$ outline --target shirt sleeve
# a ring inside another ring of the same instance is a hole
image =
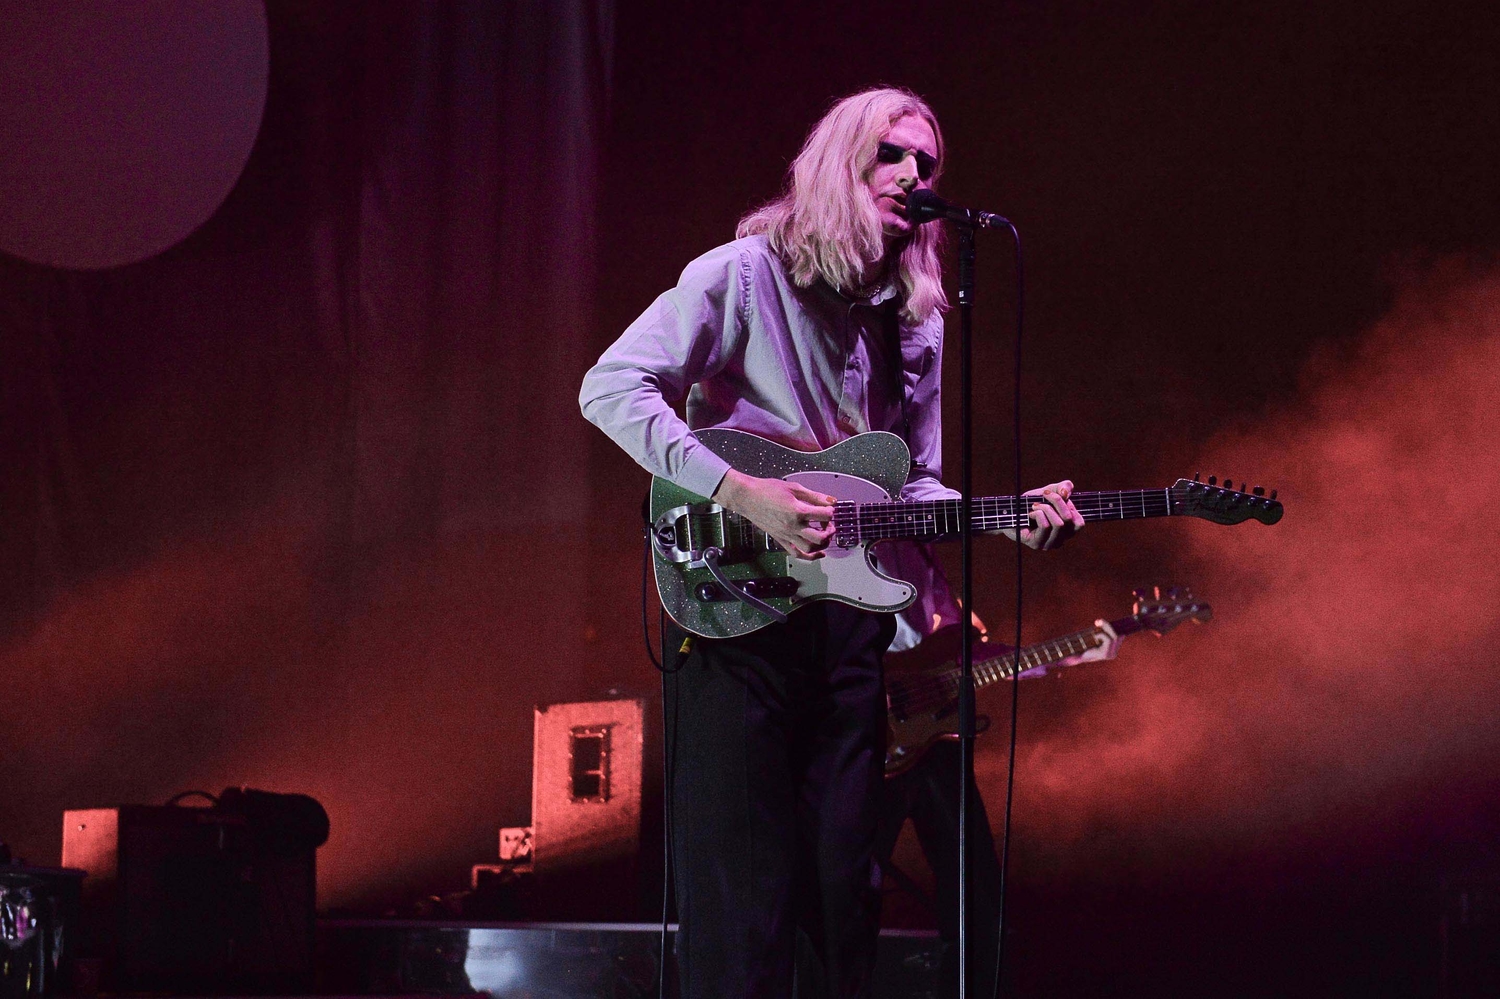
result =
[[[908,444],[911,451],[913,464],[900,497],[907,501],[959,499],[959,491],[947,487],[941,482],[942,464],[942,420],[941,393],[943,330],[941,314],[936,314],[913,334],[923,342],[923,350],[928,354],[927,363],[918,371],[908,402],[909,435]]]
[[[733,355],[746,328],[750,266],[748,257],[735,244],[726,244],[688,264],[675,287],[659,296],[602,355],[583,380],[579,400],[583,416],[600,428],[646,470],[698,495],[711,498],[730,465],[697,441],[686,423],[672,409],[695,383],[716,374]]]

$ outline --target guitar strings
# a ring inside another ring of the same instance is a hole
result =
[[[1089,641],[1099,635],[1096,629],[1085,629],[1023,650],[1019,659],[1013,651],[983,663],[975,663],[974,670],[984,684],[1010,678],[1015,672],[1023,672],[1096,647],[1098,643]],[[959,668],[940,668],[934,671],[925,672],[909,677],[897,677],[890,682],[888,692],[894,707],[909,715],[934,711],[953,701],[958,693]],[[1075,641],[1080,648],[1073,648]]]
[[[835,514],[834,525],[846,535],[852,531],[859,541],[928,534],[954,533],[959,522],[959,502],[954,500],[933,500],[840,505]],[[1155,490],[1074,493],[1072,499],[1075,506],[1086,519],[1100,520],[1171,515],[1174,503],[1182,503],[1181,486]],[[979,498],[974,501],[976,526],[983,530],[1008,529],[1029,525],[1030,511],[1017,514],[1012,496]]]

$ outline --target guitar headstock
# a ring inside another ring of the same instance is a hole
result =
[[[1196,599],[1187,587],[1164,587],[1157,586],[1147,590],[1137,590],[1133,592],[1134,600],[1132,616],[1142,629],[1151,631],[1159,635],[1164,635],[1186,621],[1202,623],[1212,620],[1212,609],[1208,604]]]
[[[1228,478],[1220,486],[1215,476],[1209,476],[1207,483],[1200,482],[1196,474],[1192,480],[1180,479],[1170,488],[1172,514],[1194,516],[1220,524],[1231,525],[1254,519],[1266,525],[1276,524],[1282,517],[1284,510],[1274,489],[1268,498],[1263,487],[1257,486],[1247,492],[1245,482],[1236,490]]]

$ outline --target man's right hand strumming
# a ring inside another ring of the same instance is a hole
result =
[[[778,478],[756,478],[730,468],[713,496],[714,501],[749,520],[766,533],[788,552],[799,558],[820,558],[834,535],[833,516],[836,498]]]

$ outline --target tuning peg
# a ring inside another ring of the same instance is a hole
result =
[[[1181,591],[1179,587],[1174,586],[1167,589],[1167,599],[1174,601],[1180,599],[1180,595]]]
[[[1270,499],[1274,501],[1277,497],[1277,490],[1273,489],[1270,495]]]
[[[1258,485],[1252,489],[1253,494],[1258,497],[1263,497],[1265,494],[1265,488]]]
[[[1193,480],[1195,483],[1200,481],[1200,472],[1195,471],[1193,478]]]
[[[1132,589],[1132,596],[1135,601],[1144,601],[1149,597],[1145,589]]]
[[[1216,485],[1217,481],[1217,477],[1211,474],[1208,478],[1208,485],[1212,486]]]

